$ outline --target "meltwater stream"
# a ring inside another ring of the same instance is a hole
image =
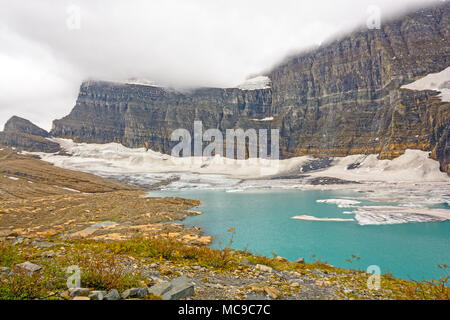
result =
[[[274,253],[293,261],[300,257],[304,257],[308,263],[316,258],[338,267],[366,269],[370,265],[378,265],[383,273],[389,272],[400,278],[419,280],[426,279],[437,279],[444,275],[437,264],[450,264],[450,221],[395,224],[383,225],[359,225],[357,221],[326,221],[334,218],[348,220],[354,218],[347,207],[340,207],[334,203],[320,202],[329,199],[356,199],[356,192],[346,191],[286,190],[231,192],[222,190],[187,190],[150,191],[150,196],[175,196],[201,200],[203,215],[189,217],[182,222],[189,226],[199,226],[209,235],[214,237],[212,248],[222,248],[228,245],[231,237],[229,228],[235,228],[236,232],[233,239],[232,249],[245,249],[260,255],[270,256]],[[303,215],[316,217],[325,221],[312,221],[291,219]],[[359,199],[362,205],[387,205],[382,203],[372,203]],[[352,255],[360,256],[360,261],[348,262]]]

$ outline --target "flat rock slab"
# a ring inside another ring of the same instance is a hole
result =
[[[165,300],[177,300],[186,298],[192,296],[194,293],[194,286],[190,281],[190,280],[185,277],[180,277],[170,281],[171,287],[172,288],[161,296]]]
[[[56,243],[44,241],[35,241],[31,243],[31,245],[36,246],[38,246],[42,248],[47,248],[59,245],[65,245],[62,243]]]
[[[194,293],[194,286],[188,278],[182,276],[173,280],[169,282],[163,282],[149,288],[148,291],[149,294],[153,294],[161,297],[165,300],[177,300],[186,298],[192,296]]]
[[[106,221],[96,224],[93,225],[83,230],[92,230],[101,229],[112,226],[117,225],[117,223],[112,221]]]
[[[144,298],[147,294],[147,288],[145,287],[141,287],[139,288],[133,288],[126,290],[122,293],[122,297],[123,299],[134,298]]]
[[[69,292],[70,297],[77,297],[82,296],[87,297],[89,294],[90,290],[87,288],[71,288],[70,287]]]
[[[149,294],[153,294],[161,297],[166,293],[172,288],[172,286],[170,282],[163,282],[149,288],[148,291]]]
[[[29,273],[33,273],[38,271],[42,269],[43,268],[39,265],[32,263],[28,261],[25,262],[20,264],[18,264],[17,263],[16,268],[23,270]]]

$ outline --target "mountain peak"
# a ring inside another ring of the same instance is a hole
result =
[[[47,131],[37,126],[30,121],[23,118],[16,116],[12,116],[6,123],[4,129],[5,132],[19,132],[33,135],[43,137],[49,137],[50,135]]]

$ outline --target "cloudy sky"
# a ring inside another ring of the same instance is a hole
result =
[[[63,0],[0,0],[0,130],[7,119],[13,115],[24,117],[49,130],[52,120],[67,115],[74,106],[80,82],[87,78],[121,80],[133,77],[145,78],[166,86],[181,87],[212,86],[227,87],[236,86],[250,75],[264,71],[281,60],[288,54],[317,45],[336,34],[366,23],[373,13],[373,5],[380,9],[382,21],[387,16],[414,6],[439,1],[429,0],[236,0],[137,0],[132,1],[108,0],[67,1]]]

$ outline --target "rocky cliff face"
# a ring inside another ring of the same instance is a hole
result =
[[[37,136],[43,137],[45,138],[50,136],[50,134],[45,130],[35,125],[31,122],[28,120],[16,116],[12,116],[6,123],[4,129],[4,131],[11,132],[19,132]]]
[[[441,71],[450,65],[450,45],[449,21],[450,4],[444,3],[439,6],[418,11],[383,24],[380,30],[360,30],[308,53],[292,57],[266,74],[272,81],[271,88],[256,90],[206,88],[183,93],[157,87],[89,81],[82,84],[76,105],[68,116],[54,122],[52,135],[87,142],[118,142],[131,147],[145,146],[168,154],[175,143],[169,142],[172,131],[179,128],[192,129],[194,120],[202,120],[205,129],[218,128],[224,131],[233,128],[280,128],[280,152],[282,157],[313,155],[323,157],[356,154],[379,153],[382,158],[393,158],[403,153],[406,148],[413,148],[431,151],[434,158],[440,160],[442,170],[449,172],[450,154],[450,103],[441,102],[435,91],[412,91],[400,89],[402,85],[413,81],[430,73]],[[254,121],[269,117],[274,117],[269,121]]]
[[[50,141],[44,138],[51,136],[48,132],[40,128],[29,121],[15,116],[14,116],[5,123],[4,131],[0,133],[0,145],[19,148],[31,152],[47,152],[51,153],[58,152],[60,148],[59,144]]]
[[[76,141],[95,142],[118,142],[131,147],[140,147],[145,146],[154,150],[169,153],[175,143],[170,142],[170,135],[175,129],[182,128],[193,131],[194,120],[201,120],[205,130],[211,128],[218,128],[224,130],[237,127],[242,128],[258,126],[258,121],[251,120],[264,118],[268,114],[272,114],[271,89],[259,90],[242,90],[234,88],[227,89],[211,88],[199,89],[185,93],[177,92],[157,87],[94,81],[82,83],[76,105],[70,114],[63,119],[54,121],[52,132],[55,136],[72,138]]]

